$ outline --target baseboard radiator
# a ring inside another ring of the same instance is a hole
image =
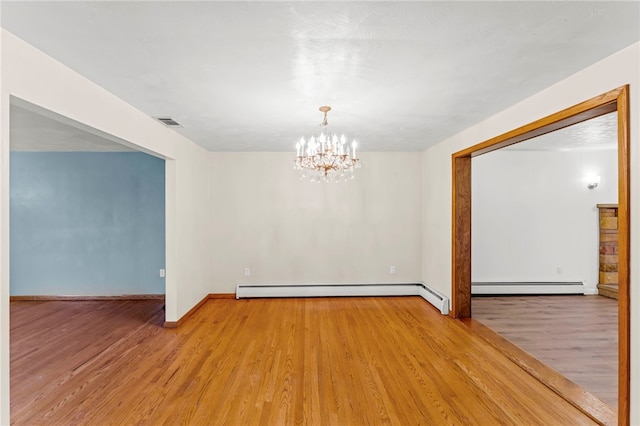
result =
[[[538,295],[569,294],[586,294],[584,282],[472,282],[472,295]]]
[[[443,315],[447,315],[449,311],[449,299],[434,289],[422,283],[412,283],[408,284],[345,284],[277,285],[242,284],[236,286],[236,298],[276,298],[299,297],[321,297],[376,296],[421,296],[439,310]]]

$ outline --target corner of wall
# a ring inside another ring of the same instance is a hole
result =
[[[9,228],[9,139],[9,97],[4,81],[5,76],[4,69],[4,46],[5,30],[0,28],[0,425],[10,425],[10,389],[9,385],[10,357],[9,335],[10,331],[9,324],[9,257],[8,253],[9,247],[9,240],[8,236]]]

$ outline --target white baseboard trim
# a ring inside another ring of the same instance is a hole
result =
[[[579,294],[589,294],[583,282],[472,282],[472,295],[516,295],[518,294],[527,295]]]
[[[288,285],[278,284],[241,284],[236,286],[236,298],[259,298],[314,297],[385,296],[421,296],[440,311],[443,315],[447,315],[449,311],[449,299],[437,291],[422,283],[409,283],[405,284],[318,284],[300,285],[292,284]]]

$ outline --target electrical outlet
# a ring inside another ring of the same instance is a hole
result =
[[[161,277],[165,277],[166,275],[166,270],[164,269],[160,269],[159,272],[159,276]]]
[[[396,267],[393,265],[389,267],[389,273],[391,274],[395,274],[396,272]]]
[[[251,274],[250,268],[249,267],[245,267],[244,270],[244,276],[250,276]]]

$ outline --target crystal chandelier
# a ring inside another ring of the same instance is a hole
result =
[[[321,129],[317,136],[312,136],[306,141],[303,136],[296,145],[297,155],[294,169],[299,170],[301,179],[309,178],[311,182],[318,181],[336,181],[353,179],[355,169],[361,167],[360,161],[356,156],[356,149],[357,145],[355,139],[348,147],[344,134],[340,138],[335,134],[330,132],[327,119],[327,113],[331,110],[331,106],[322,106],[318,109],[324,114],[324,119],[320,125]]]

